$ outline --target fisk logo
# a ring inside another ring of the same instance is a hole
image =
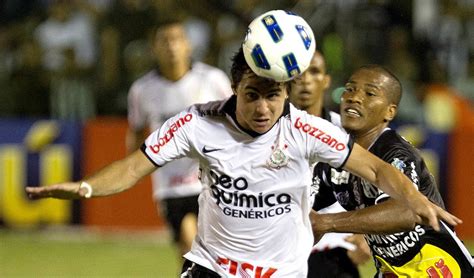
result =
[[[337,151],[341,151],[345,149],[346,145],[343,143],[339,142],[328,134],[322,130],[319,129],[307,123],[303,123],[300,119],[300,117],[299,116],[296,120],[294,127],[298,129],[307,134],[319,140],[323,143],[328,145],[328,146],[337,150]]]
[[[158,143],[153,145],[150,145],[149,147],[153,153],[158,154],[160,150],[160,148],[167,144],[174,136],[175,133],[183,126],[188,122],[192,120],[193,116],[191,113],[187,114],[183,117],[179,118],[176,122],[172,124],[170,128],[165,132],[164,136],[158,139]]]
[[[226,258],[219,257],[217,260],[217,264],[218,264],[230,274],[236,276],[238,271],[240,277],[247,278],[270,278],[277,270],[277,268],[269,267],[255,266],[249,263],[245,262],[239,262]]]

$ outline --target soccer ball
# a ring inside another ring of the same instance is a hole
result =
[[[261,15],[252,21],[248,27],[248,30],[242,46],[245,59],[247,63],[255,74],[259,76],[273,79],[278,82],[284,82],[292,79],[300,74],[307,69],[315,52],[316,42],[311,28],[303,18],[293,13],[281,10],[272,10]]]

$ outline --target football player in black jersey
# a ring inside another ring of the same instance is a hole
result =
[[[468,251],[449,226],[443,223],[439,232],[426,225],[420,225],[421,221],[402,205],[366,181],[341,169],[331,168],[328,164],[319,163],[314,170],[315,178],[314,183],[319,189],[313,208],[318,210],[337,201],[348,211],[331,215],[313,215],[313,227],[316,236],[326,232],[343,232],[364,233],[371,249],[378,273],[376,277],[474,277],[472,258]],[[389,70],[377,65],[367,65],[355,71],[346,84],[342,95],[340,109],[342,126],[353,136],[355,142],[390,164],[406,175],[417,189],[437,205],[444,207],[437,185],[417,150],[387,125],[395,118],[402,91],[400,82]]]

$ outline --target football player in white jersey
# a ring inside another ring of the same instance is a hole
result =
[[[282,83],[257,76],[246,63],[241,48],[234,58],[231,72],[234,95],[226,100],[194,105],[172,117],[146,139],[142,147],[125,158],[117,161],[81,181],[60,183],[44,187],[26,187],[26,194],[33,199],[49,197],[69,199],[105,196],[124,191],[132,187],[138,180],[171,161],[185,156],[200,159],[200,179],[203,185],[199,200],[198,232],[191,249],[187,254],[181,277],[305,277],[307,273],[307,260],[313,244],[312,221],[310,197],[312,174],[310,166],[319,161],[347,170],[375,184],[411,209],[421,222],[428,223],[438,230],[440,218],[455,226],[462,221],[432,203],[415,189],[407,177],[352,141],[348,135],[328,121],[297,109],[287,101],[288,93],[288,82]]]
[[[151,45],[151,49],[156,64],[155,68],[134,82],[130,88],[128,100],[128,115],[129,129],[127,135],[127,148],[130,153],[138,149],[146,137],[146,129],[156,130],[169,118],[192,104],[214,100],[223,99],[231,95],[232,91],[229,79],[225,73],[219,69],[200,62],[193,62],[191,58],[192,49],[182,21],[176,17],[160,21],[154,29]],[[198,176],[198,162],[189,158],[185,158],[171,162],[152,174],[153,190],[153,195],[158,211],[163,213],[172,232],[173,238],[179,249],[180,257],[190,250],[192,242],[197,232],[198,196],[202,188]]]
[[[353,235],[346,233],[329,233],[324,235],[314,247],[308,260],[308,278],[315,277],[322,278],[326,277],[330,278],[335,277],[357,278],[360,277],[357,265],[366,262],[370,257],[370,251],[362,235]],[[314,55],[307,70],[291,82],[289,97],[290,102],[296,107],[309,113],[327,120],[340,127],[340,115],[324,108],[324,97],[325,93],[331,84],[331,76],[327,73],[325,60],[322,54],[317,49]],[[321,213],[333,213],[345,211],[336,201],[335,203],[317,212]],[[314,188],[315,195],[319,188]],[[321,271],[324,267],[325,271]]]

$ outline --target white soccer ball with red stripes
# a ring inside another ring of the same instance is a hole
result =
[[[254,72],[259,76],[273,79],[279,82],[289,81],[307,69],[314,54],[316,43],[312,30],[306,21],[301,17],[291,12],[280,10],[272,10],[261,15],[252,21],[248,27],[248,30],[242,46],[245,58],[247,63]]]

